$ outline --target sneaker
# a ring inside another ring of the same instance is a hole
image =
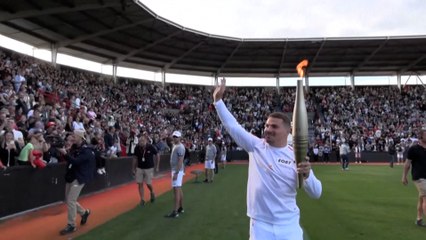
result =
[[[143,205],[144,207],[146,202],[143,200],[141,200],[139,205],[143,207]]]
[[[104,174],[103,173],[102,169],[98,168],[100,169],[97,169],[97,173],[100,175]]]
[[[422,227],[426,227],[426,225],[423,221],[422,219],[418,219],[420,220],[416,220],[415,224],[418,226]]]
[[[208,183],[208,179],[206,179],[202,182],[207,183]]]
[[[151,193],[150,202],[153,203],[155,202],[155,198],[156,198],[154,193]]]
[[[102,173],[105,174],[106,174],[106,172],[105,168],[101,168]]]
[[[60,231],[60,235],[64,235],[69,234],[76,231],[77,230],[76,227],[69,224],[64,228],[64,229]]]
[[[177,212],[179,213],[177,214],[180,214],[184,213],[184,209],[181,207],[180,207]]]
[[[169,214],[165,215],[166,218],[175,218],[179,217],[179,213],[175,211],[173,211]]]
[[[86,224],[87,221],[89,216],[91,213],[92,212],[88,209],[87,208],[85,212],[81,217],[81,219],[80,224],[82,225]]]

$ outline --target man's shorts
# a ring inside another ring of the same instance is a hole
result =
[[[221,157],[221,161],[224,162],[226,162],[226,155],[222,155]]]
[[[179,171],[178,176],[176,180],[173,180],[173,177],[175,173],[175,171],[172,171],[171,173],[172,183],[172,187],[181,187],[182,185],[184,173],[184,171]]]
[[[419,193],[419,197],[426,197],[426,179],[421,178],[418,180],[414,181],[415,184]]]
[[[215,169],[215,161],[213,160],[206,160],[205,163],[205,168],[208,169]]]
[[[141,183],[145,182],[147,184],[151,185],[152,183],[152,179],[154,175],[154,168],[144,169],[137,168],[136,171],[135,178],[137,183]]]

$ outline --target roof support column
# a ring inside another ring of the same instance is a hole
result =
[[[399,90],[400,92],[401,90],[401,74],[399,71],[397,74],[397,86]]]
[[[353,73],[350,74],[350,78],[351,88],[354,89],[355,88],[354,83],[355,85],[355,78]]]
[[[214,86],[218,86],[219,85],[218,76],[217,74],[214,74]]]
[[[161,70],[161,77],[162,87],[164,88],[165,87],[166,79],[166,72],[164,68]]]
[[[56,67],[57,59],[57,55],[58,49],[55,43],[52,43],[51,46],[51,63],[52,63],[54,67]]]
[[[112,66],[112,71],[114,85],[115,84],[117,83],[117,70],[118,66],[115,62]]]
[[[309,76],[306,72],[305,79],[305,92],[308,93],[309,93]]]
[[[277,92],[279,95],[280,91],[279,76],[277,76],[276,79],[276,86]]]

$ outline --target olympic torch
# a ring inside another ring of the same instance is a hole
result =
[[[305,103],[303,83],[303,79],[305,75],[305,71],[308,64],[308,60],[303,60],[298,64],[296,68],[299,75],[300,79],[297,80],[296,95],[292,119],[293,126],[292,127],[293,143],[293,147],[295,155],[295,159],[297,164],[305,160],[307,154],[308,144],[308,122],[307,111]],[[299,173],[298,178],[298,188],[301,188],[303,185],[303,175]]]

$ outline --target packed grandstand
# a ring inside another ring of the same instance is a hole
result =
[[[37,133],[42,132],[43,138],[48,144],[43,153],[43,158],[46,163],[57,163],[63,160],[56,148],[65,143],[67,134],[78,128],[85,130],[89,143],[96,145],[105,157],[124,156],[132,154],[136,136],[147,135],[158,149],[164,153],[170,150],[171,134],[176,127],[181,128],[186,146],[192,151],[200,150],[210,136],[220,140],[231,150],[238,148],[224,130],[215,114],[211,96],[213,87],[205,86],[170,84],[121,78],[116,81],[105,75],[59,66],[1,48],[0,69],[1,90],[0,99],[0,116],[2,135],[0,150],[2,167],[11,167],[20,163],[19,154]],[[388,151],[389,146],[399,144],[404,147],[415,142],[418,129],[425,125],[425,116],[426,102],[423,85],[406,85],[401,87],[387,86],[326,87],[312,87],[306,94],[306,105],[312,116],[310,120],[310,150],[327,147],[338,152],[338,145],[344,140],[348,140],[351,147],[359,145],[363,151]],[[292,112],[295,98],[295,87],[281,88],[278,94],[277,88],[242,87],[230,89],[225,101],[232,112],[248,131],[261,137],[265,116],[274,111]],[[6,137],[8,132],[12,132],[16,145],[16,153],[12,158],[7,154],[8,144]]]

